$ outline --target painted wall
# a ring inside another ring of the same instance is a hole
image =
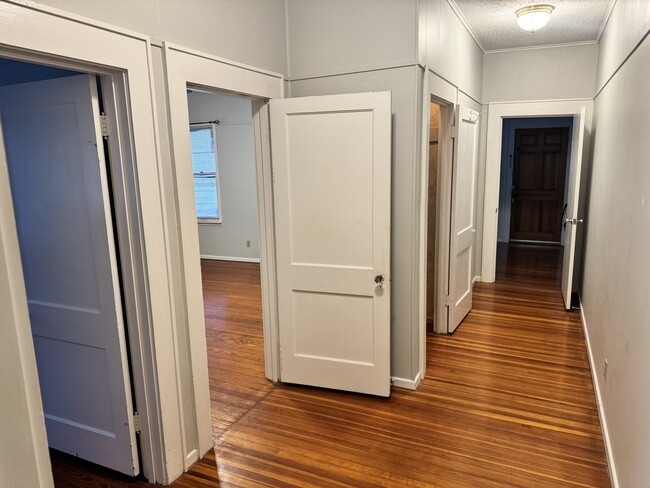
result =
[[[383,68],[387,66],[414,64],[417,58],[417,0],[287,0],[289,68],[289,76],[292,80],[360,70]]]
[[[583,284],[581,298],[604,416],[619,485],[623,487],[647,486],[650,475],[648,456],[650,449],[650,389],[647,384],[650,367],[650,302],[647,297],[650,286],[650,168],[647,156],[650,152],[650,41],[646,38],[621,67],[596,98],[594,135],[592,143],[592,168],[589,182],[588,211],[585,217],[585,244]],[[616,69],[616,60],[623,60],[650,29],[650,3],[644,0],[624,1],[618,0],[601,41],[601,55],[599,61],[599,84]],[[604,373],[606,358],[608,362],[607,377]]]
[[[424,0],[420,2],[419,17],[419,28],[420,46],[419,53],[420,61],[455,86],[478,102],[482,102],[482,89],[483,53],[452,8],[446,0]]]
[[[40,3],[149,35],[155,44],[163,40],[258,67],[285,74],[287,70],[287,55],[285,31],[285,0],[198,0],[190,2],[182,0],[121,0],[101,1],[71,0],[40,0]]]
[[[221,94],[193,92],[188,94],[188,102],[190,122],[200,122],[214,120],[220,121],[216,128],[216,140],[221,201],[222,223],[218,224],[207,223],[199,225],[200,252],[202,256],[218,257],[232,259],[259,260],[259,224],[258,219],[254,135],[250,100]]]
[[[596,87],[599,91],[621,65],[647,33],[650,28],[650,3],[646,0],[622,0],[617,2],[600,40],[599,47]]]
[[[518,50],[485,54],[484,59],[483,84],[483,102],[559,99],[582,98],[592,98],[595,93],[595,81],[598,53],[598,46],[594,44],[576,46]]]
[[[556,117],[554,118],[540,118],[506,119],[503,123],[503,134],[499,196],[498,231],[497,238],[498,242],[510,242],[510,216],[512,199],[513,163],[515,144],[515,130],[522,129],[568,127],[570,133],[573,126],[573,118]],[[568,143],[567,162],[565,180],[568,182],[571,141],[571,134]],[[564,198],[566,203],[569,188],[565,186],[565,194]],[[564,243],[564,230],[560,241]]]

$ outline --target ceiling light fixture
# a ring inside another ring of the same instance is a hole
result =
[[[552,5],[542,4],[544,5],[535,5],[524,7],[516,11],[517,21],[519,25],[522,29],[530,32],[534,32],[539,29],[545,26],[549,20],[554,8]]]

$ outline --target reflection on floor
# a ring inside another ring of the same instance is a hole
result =
[[[268,383],[263,376],[263,362],[259,276],[257,265],[204,261],[203,265],[215,443],[215,450],[171,486],[177,488],[229,486],[374,487],[432,486],[443,487],[610,486],[579,314],[564,311],[559,286],[559,248],[544,247],[500,246],[497,283],[475,285],[474,308],[453,336],[428,335],[428,372],[417,392],[394,389],[390,399]],[[65,459],[56,462],[70,481],[56,486],[92,486],[131,487],[140,485],[98,476],[93,483],[78,482],[95,474],[75,474],[76,464]]]

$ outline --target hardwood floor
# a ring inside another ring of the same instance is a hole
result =
[[[271,383],[264,380],[259,275],[257,265],[204,261],[203,266],[215,442],[214,450],[171,486],[175,488],[208,487],[294,487],[603,487],[610,486],[579,314],[563,310],[559,286],[559,248],[515,246],[499,248],[497,283],[478,283],[474,290],[474,308],[453,336],[429,335],[427,346],[428,374],[416,392],[394,388],[389,399]],[[73,460],[54,458],[58,487],[128,487],[152,486],[95,474],[86,466],[80,476]]]

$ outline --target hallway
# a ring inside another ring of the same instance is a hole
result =
[[[610,486],[579,314],[564,311],[558,283],[559,248],[546,247],[500,246],[497,283],[475,285],[473,310],[453,336],[428,335],[428,374],[416,393],[396,388],[389,399],[269,383],[264,379],[258,265],[203,261],[203,268],[215,443],[215,450],[171,486],[178,488],[218,486],[383,487],[387,486],[488,487]],[[75,473],[74,463],[64,458],[55,470],[59,486],[96,486],[100,479],[110,487],[141,486],[99,475]]]

